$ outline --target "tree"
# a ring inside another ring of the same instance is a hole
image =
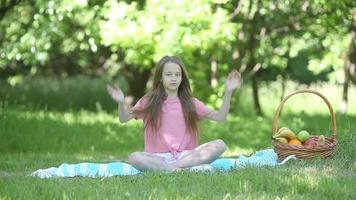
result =
[[[121,61],[121,72],[129,82],[129,91],[136,99],[142,96],[144,91],[137,88],[146,88],[149,74],[155,63],[166,54],[177,55],[181,56],[187,65],[188,69],[195,78],[203,76],[200,80],[204,80],[206,76],[206,68],[213,54],[217,59],[222,57],[223,53],[217,53],[223,49],[229,49],[234,38],[234,34],[236,31],[236,26],[229,21],[228,13],[223,9],[215,5],[212,0],[186,1],[146,1],[145,6],[139,11],[136,3],[127,4],[122,2],[118,3],[114,1],[107,2],[103,8],[104,18],[99,23],[104,45],[108,47],[114,52],[118,52],[118,57]],[[140,91],[140,93],[134,93],[134,91]]]
[[[35,0],[20,2],[12,7],[12,11],[7,13],[0,23],[2,38],[0,42],[0,76],[7,77],[20,74],[25,75],[34,75],[38,74],[67,76],[82,73],[89,75],[100,75],[104,73],[111,77],[123,76],[128,84],[128,94],[137,99],[144,94],[152,68],[161,56],[167,54],[180,55],[188,65],[188,69],[193,76],[209,77],[204,73],[212,55],[217,59],[223,59],[224,52],[220,52],[222,48],[226,52],[230,51],[236,28],[235,24],[229,21],[228,13],[212,0],[186,1],[138,1],[106,1],[102,0],[90,1],[64,1],[56,0],[50,1]]]
[[[1,46],[0,53],[1,60],[0,65],[0,76],[7,77],[16,74],[43,74],[70,75],[83,73],[91,75],[97,73],[98,67],[106,60],[110,53],[106,48],[99,45],[100,41],[99,28],[95,22],[99,16],[100,7],[103,1],[50,1],[34,0],[32,1],[22,1],[12,8],[11,12],[7,12],[5,16],[0,22],[3,37],[0,43]]]
[[[240,28],[237,37],[237,41],[236,54],[238,58],[237,63],[242,71],[251,76],[251,82],[256,112],[261,115],[263,114],[259,101],[258,88],[258,83],[262,78],[266,78],[265,73],[269,73],[269,80],[273,80],[277,75],[281,74],[284,80],[287,77],[294,77],[299,81],[307,81],[307,83],[320,78],[325,79],[326,74],[330,73],[333,69],[323,68],[313,69],[313,60],[318,60],[323,59],[325,54],[330,54],[330,48],[319,43],[330,35],[330,31],[343,30],[348,26],[351,10],[355,7],[353,1],[346,0],[344,1],[301,1],[297,0],[287,1],[278,1],[256,0],[242,1],[232,1],[227,7],[231,13],[232,21],[238,24]],[[295,76],[290,72],[300,71],[300,69],[304,69],[302,76]],[[296,61],[300,62],[304,59],[304,66],[295,65]],[[310,80],[305,80],[305,76],[309,74]]]

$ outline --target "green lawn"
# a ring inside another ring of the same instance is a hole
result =
[[[277,167],[250,168],[224,173],[182,172],[173,174],[157,173],[146,173],[142,175],[99,179],[84,178],[42,179],[26,176],[36,169],[57,166],[64,163],[125,161],[130,152],[143,150],[142,124],[138,121],[133,121],[127,124],[119,124],[114,111],[115,107],[108,99],[98,85],[96,89],[88,84],[89,92],[81,98],[74,91],[81,90],[64,88],[63,93],[59,90],[54,90],[41,97],[42,88],[27,83],[28,90],[19,87],[15,90],[0,84],[1,101],[0,109],[0,199],[356,199],[356,192],[353,188],[356,183],[355,135],[356,131],[356,107],[350,107],[350,114],[346,115],[336,114],[337,121],[339,146],[335,149],[333,158],[327,159],[316,158],[311,160],[293,161]],[[239,103],[233,102],[229,120],[224,124],[206,121],[202,122],[200,142],[204,142],[217,138],[222,138],[230,148],[223,156],[231,156],[239,154],[249,154],[255,151],[271,147],[271,130],[273,113],[279,102],[278,87],[273,87],[273,93],[269,87],[261,88],[261,102],[266,112],[265,117],[256,117],[253,112],[248,88],[237,94],[246,98],[239,97]],[[280,125],[287,126],[296,131],[303,129],[326,135],[330,134],[330,119],[326,107],[319,99],[305,95],[289,100],[280,119]],[[317,91],[323,91],[337,111],[341,88],[333,87],[319,87]],[[350,101],[355,100],[355,88],[351,88],[352,94]],[[89,82],[84,81],[76,87],[85,87]],[[71,102],[71,98],[73,103],[65,110],[65,102]],[[84,105],[85,109],[80,109],[80,105]],[[90,100],[90,94],[95,94]],[[55,88],[55,84],[48,88]],[[75,87],[69,83],[69,87]]]

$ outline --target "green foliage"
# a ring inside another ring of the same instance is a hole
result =
[[[1,46],[0,55],[3,61],[0,64],[0,68],[9,68],[9,63],[13,62],[12,73],[18,73],[25,70],[22,74],[29,74],[34,75],[38,73],[48,74],[50,72],[59,74],[74,73],[80,68],[86,68],[87,72],[91,67],[92,62],[98,63],[99,55],[105,56],[105,51],[98,44],[99,42],[98,27],[95,22],[100,4],[90,4],[86,1],[43,1],[39,0],[30,5],[30,2],[24,1],[6,13],[6,18],[0,21],[0,26],[4,36],[0,44]],[[6,73],[1,76],[10,76]]]
[[[232,47],[232,43],[235,39],[236,25],[230,22],[226,10],[214,5],[211,1],[203,1],[147,1],[143,10],[137,10],[137,3],[128,4],[123,2],[108,1],[102,11],[104,19],[99,22],[101,33],[103,39],[102,42],[105,46],[109,46],[113,52],[120,51],[124,55],[120,58],[126,63],[139,68],[152,68],[154,63],[158,62],[159,59],[165,55],[180,55],[183,59],[188,67],[188,71],[203,71],[203,73],[193,74],[193,78],[198,78],[202,75],[207,79],[206,69],[209,64],[209,56],[214,55],[221,59],[225,52],[231,51]],[[225,61],[220,59],[221,63]]]
[[[114,54],[121,49],[124,53],[123,62],[140,67],[152,68],[152,61],[156,61],[166,54],[190,54],[196,51],[204,54],[217,48],[223,48],[228,49],[234,39],[234,34],[237,26],[230,22],[226,10],[216,6],[213,1],[177,1],[173,2],[161,1],[147,1],[141,10],[136,2],[129,3],[112,1],[101,2],[77,1],[37,1],[32,7],[25,2],[14,8],[12,12],[7,13],[5,20],[1,20],[1,27],[7,27],[3,33],[4,37],[1,43],[4,48],[0,51],[1,57],[9,61],[15,60],[27,66],[32,67],[44,66],[55,67],[51,56],[65,55],[74,58],[79,58],[76,62],[72,63],[73,67],[79,66],[84,68],[89,66],[88,60],[90,56],[97,53],[101,48],[109,47]],[[9,63],[5,62],[2,67]],[[15,20],[20,16],[20,20]]]
[[[136,99],[142,96],[150,83],[147,78],[155,64],[163,55],[172,54],[182,57],[188,69],[193,88],[200,88],[210,85],[211,90],[196,90],[197,94],[205,99],[215,99],[221,92],[221,87],[228,72],[236,68],[243,72],[246,84],[251,77],[258,81],[269,82],[282,79],[286,80],[291,79],[303,84],[309,84],[321,81],[340,83],[346,79],[343,68],[347,62],[347,55],[356,42],[351,40],[356,4],[354,0],[326,1],[301,1],[297,0],[281,1],[227,1],[223,0],[175,1],[153,0],[144,1],[84,0],[79,1],[35,0],[33,1],[6,1],[0,5],[1,12],[0,19],[0,76],[14,82],[24,76],[48,75],[65,77],[80,74],[118,78],[127,85],[127,93]],[[212,85],[212,79],[220,84],[216,87]],[[215,62],[218,67],[215,73],[212,68]]]
[[[320,67],[316,67],[320,70],[317,74],[315,71],[311,71],[308,66],[309,64],[309,60],[308,56],[312,54],[308,52],[312,50],[311,48],[309,51],[305,50],[301,50],[296,57],[294,57],[288,60],[288,66],[286,70],[288,71],[289,76],[292,80],[296,80],[300,82],[301,83],[310,85],[313,81],[327,81],[327,75],[333,70],[329,68],[328,68],[321,70]],[[320,57],[316,51],[315,53],[311,55],[315,55],[316,57]]]
[[[302,83],[310,84],[311,82],[323,80],[342,81],[339,77],[346,60],[344,55],[348,50],[348,46],[351,42],[346,40],[351,36],[350,30],[355,14],[355,2],[351,0],[339,1],[314,1],[308,2],[294,0],[277,2],[269,1],[264,1],[250,2],[252,1],[229,2],[227,8],[234,16],[233,20],[241,27],[238,31],[237,50],[241,59],[237,61],[243,70],[249,71],[253,74],[255,73],[260,79],[269,81],[274,80],[280,75],[286,78],[290,77]],[[290,67],[289,63],[296,57],[303,58],[304,62],[297,66]],[[292,77],[295,71],[300,72],[300,75]]]

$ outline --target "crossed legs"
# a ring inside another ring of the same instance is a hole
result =
[[[225,144],[222,140],[218,139],[203,144],[192,150],[182,152],[177,161],[173,163],[169,164],[164,161],[164,158],[151,153],[141,152],[136,152],[132,153],[129,157],[129,163],[142,171],[162,170],[165,171],[174,171],[178,170],[182,168],[186,168],[203,164],[208,164],[212,162],[216,159],[222,154],[224,153],[227,148]]]
[[[173,171],[178,170],[177,168],[165,162],[163,158],[154,154],[145,152],[133,152],[129,157],[129,163],[135,167],[136,168],[142,171]]]

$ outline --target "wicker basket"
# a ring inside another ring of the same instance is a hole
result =
[[[331,105],[325,96],[318,92],[313,90],[299,90],[290,94],[283,99],[277,109],[274,116],[272,128],[272,136],[277,133],[278,129],[278,121],[279,115],[282,109],[284,104],[291,96],[302,93],[311,93],[317,95],[322,98],[327,105],[331,116],[332,130],[332,135],[329,137],[325,137],[325,144],[323,145],[312,147],[307,147],[300,145],[292,145],[281,143],[276,140],[272,138],[272,142],[274,150],[277,154],[279,160],[283,160],[285,158],[290,155],[295,155],[299,159],[305,159],[312,158],[317,156],[321,156],[325,158],[332,156],[332,151],[337,144],[336,133],[336,124],[335,115]]]

